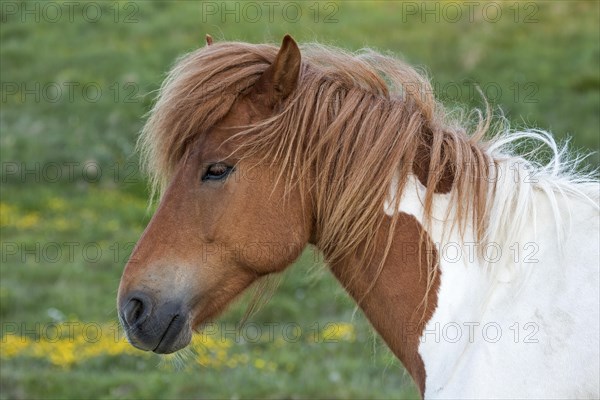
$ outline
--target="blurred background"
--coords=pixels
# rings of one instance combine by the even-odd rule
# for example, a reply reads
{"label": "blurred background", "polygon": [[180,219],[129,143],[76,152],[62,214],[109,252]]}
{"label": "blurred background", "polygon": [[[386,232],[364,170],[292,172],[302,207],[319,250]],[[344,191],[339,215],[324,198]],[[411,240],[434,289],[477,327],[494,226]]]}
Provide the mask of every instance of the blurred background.
{"label": "blurred background", "polygon": [[[166,72],[178,56],[204,45],[204,35],[210,33],[215,39],[278,43],[286,32],[300,42],[316,41],[352,50],[369,47],[396,55],[424,69],[432,79],[437,96],[449,106],[481,106],[479,86],[497,112],[500,108],[515,127],[539,127],[553,132],[559,140],[570,137],[575,150],[598,151],[600,126],[600,13],[598,1],[507,2],[459,1],[395,2],[312,1],[227,2],[195,1],[143,2],[121,1],[21,2],[0,2],[1,72],[0,158],[1,167],[0,399],[65,398],[310,398],[414,398],[418,394],[408,375],[372,331],[362,315],[309,249],[283,276],[271,300],[242,327],[237,327],[250,297],[244,296],[205,333],[194,339],[193,349],[182,356],[161,357],[137,351],[125,342],[116,323],[115,299],[122,268],[153,211],[147,209],[147,188],[134,149],[136,138]],[[596,167],[600,159],[594,153],[587,164]]]}

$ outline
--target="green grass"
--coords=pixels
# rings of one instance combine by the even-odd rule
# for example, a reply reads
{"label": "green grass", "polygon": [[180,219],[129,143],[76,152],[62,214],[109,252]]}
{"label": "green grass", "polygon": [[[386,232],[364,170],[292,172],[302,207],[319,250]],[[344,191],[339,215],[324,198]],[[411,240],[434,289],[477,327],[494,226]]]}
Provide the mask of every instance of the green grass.
{"label": "green grass", "polygon": [[[76,7],[72,23],[66,14],[56,23],[30,15],[14,14],[2,4],[0,65],[1,71],[0,157],[2,162],[0,301],[1,334],[5,334],[15,327],[23,335],[36,336],[25,328],[62,320],[105,323],[114,323],[116,291],[123,265],[150,216],[146,211],[146,186],[137,169],[134,141],[165,72],[179,55],[203,45],[205,32],[217,39],[279,42],[284,33],[291,33],[299,42],[315,40],[353,50],[366,46],[395,54],[429,71],[441,100],[453,105],[481,106],[477,84],[516,127],[533,126],[551,130],[560,140],[570,136],[575,149],[598,151],[600,126],[600,78],[599,7],[597,2],[545,2],[519,6],[518,16],[507,2],[497,23],[488,21],[480,8],[475,8],[473,21],[448,22],[449,13],[437,23],[432,15],[410,15],[406,3],[319,2],[316,16],[313,2],[302,3],[302,16],[295,22],[282,18],[283,3],[275,9],[274,22],[269,24],[266,5],[258,22],[206,14],[200,2],[101,3],[103,16],[96,22],[88,22]],[[232,351],[249,355],[250,361],[235,368],[197,364],[193,359],[175,364],[153,355],[133,353],[86,358],[64,367],[41,356],[4,357],[7,348],[2,346],[0,399],[63,398],[295,398],[318,397],[349,398],[411,398],[417,393],[403,369],[381,342],[376,339],[362,314],[353,317],[354,304],[324,268],[315,267],[310,249],[284,276],[272,300],[248,321],[263,326],[269,323],[295,323],[304,329],[300,340],[277,347],[273,341],[235,343]],[[311,338],[311,327],[318,326],[320,333],[328,322],[354,324],[355,339],[329,343]],[[246,295],[219,320],[232,325],[239,321],[249,299]],[[276,364],[275,370],[260,368],[253,362],[259,359]],[[101,88],[99,98],[82,88]],[[588,162],[596,167],[600,160],[596,153]],[[36,3],[10,3],[22,7],[34,8]],[[101,256],[83,252],[87,250],[102,249]],[[75,85],[72,99],[68,94],[68,85]],[[124,22],[131,11],[136,22]],[[324,22],[329,12],[337,22]],[[71,255],[68,243],[78,243]],[[534,23],[524,22],[533,11]],[[103,172],[97,180],[95,165]],[[56,97],[56,86],[64,91]]]}

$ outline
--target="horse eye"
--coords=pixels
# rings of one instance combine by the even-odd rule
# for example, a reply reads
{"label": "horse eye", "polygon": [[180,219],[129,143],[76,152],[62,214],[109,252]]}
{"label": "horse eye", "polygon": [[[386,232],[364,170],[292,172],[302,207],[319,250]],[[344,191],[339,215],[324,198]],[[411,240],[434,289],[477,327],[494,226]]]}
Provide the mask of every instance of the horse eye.
{"label": "horse eye", "polygon": [[202,178],[202,181],[213,180],[221,180],[225,178],[232,172],[233,168],[222,163],[216,163],[210,165]]}

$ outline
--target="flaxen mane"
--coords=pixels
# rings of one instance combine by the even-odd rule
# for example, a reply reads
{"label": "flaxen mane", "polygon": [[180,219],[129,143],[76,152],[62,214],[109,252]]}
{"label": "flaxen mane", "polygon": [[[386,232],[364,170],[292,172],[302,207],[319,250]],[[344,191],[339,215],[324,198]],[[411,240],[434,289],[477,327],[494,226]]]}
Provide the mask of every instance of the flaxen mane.
{"label": "flaxen mane", "polygon": [[[477,123],[465,124],[459,112],[454,118],[436,102],[429,81],[414,69],[397,59],[368,50],[353,54],[315,44],[302,46],[303,63],[297,89],[280,107],[276,114],[255,126],[250,126],[237,136],[244,136],[240,155],[257,157],[281,168],[280,177],[291,184],[313,182],[315,187],[310,188],[316,208],[317,245],[331,262],[360,249],[365,262],[373,252],[372,238],[387,216],[382,211],[394,179],[397,203],[410,174],[416,174],[427,189],[424,201],[425,217],[431,216],[433,195],[451,188],[458,230],[471,225],[478,240],[491,240],[504,223],[515,217],[513,212],[506,221],[489,220],[494,205],[495,181],[488,179],[490,172],[507,159],[523,160],[504,154],[514,141],[509,135],[485,141],[484,137],[490,129],[489,118],[476,111]],[[225,42],[208,46],[188,54],[177,62],[165,81],[140,139],[144,163],[151,176],[154,189],[159,193],[165,188],[190,143],[226,115],[236,99],[248,91],[274,59],[278,51],[276,46]],[[548,140],[557,155],[549,167],[535,166],[551,182],[565,181],[564,185],[555,184],[560,190],[574,193],[587,192],[576,181],[589,181],[564,172],[572,170],[560,160],[561,152],[551,138],[537,132],[526,132],[525,137]],[[530,206],[521,204],[523,210]],[[471,126],[471,133],[464,127]]]}

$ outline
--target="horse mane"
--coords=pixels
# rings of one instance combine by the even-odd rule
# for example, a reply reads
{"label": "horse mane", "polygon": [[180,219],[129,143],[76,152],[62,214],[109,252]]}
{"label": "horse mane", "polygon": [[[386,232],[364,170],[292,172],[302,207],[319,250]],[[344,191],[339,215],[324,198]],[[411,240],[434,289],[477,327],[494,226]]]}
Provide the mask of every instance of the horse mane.
{"label": "horse mane", "polygon": [[[424,75],[400,60],[366,49],[354,54],[317,44],[302,45],[302,67],[297,88],[274,115],[236,134],[242,144],[239,153],[279,167],[279,177],[290,185],[311,183],[315,186],[300,192],[310,194],[315,207],[315,221],[318,228],[317,247],[321,249],[330,263],[355,251],[361,253],[360,260],[367,261],[374,251],[373,237],[388,216],[383,212],[384,203],[391,198],[398,205],[409,176],[420,171],[421,182],[425,187],[424,218],[431,218],[435,192],[450,183],[456,226],[462,232],[470,225],[478,239],[492,240],[505,222],[490,219],[497,182],[486,179],[502,162],[525,159],[513,157],[508,149],[519,139],[541,139],[557,151],[550,167],[534,166],[552,182],[565,181],[560,188],[579,193],[583,183],[593,181],[572,172],[560,158],[563,153],[550,136],[534,131],[488,139],[483,138],[492,130],[490,112],[449,112],[434,99],[432,86]],[[139,140],[143,164],[151,178],[153,194],[161,194],[195,137],[207,131],[226,115],[236,100],[247,92],[275,58],[279,48],[271,45],[224,42],[204,47],[179,59],[166,78]],[[390,197],[391,186],[396,194]],[[396,223],[393,217],[390,232]],[[389,238],[386,253],[392,243]]]}

